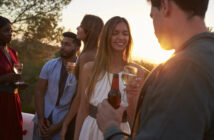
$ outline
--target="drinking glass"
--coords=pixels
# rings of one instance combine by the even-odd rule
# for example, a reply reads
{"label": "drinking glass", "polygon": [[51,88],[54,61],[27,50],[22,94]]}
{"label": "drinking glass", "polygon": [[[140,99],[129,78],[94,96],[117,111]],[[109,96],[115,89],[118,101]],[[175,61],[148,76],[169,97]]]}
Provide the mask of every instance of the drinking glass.
{"label": "drinking glass", "polygon": [[[73,75],[76,65],[76,63],[74,62],[67,62],[66,65],[66,69],[69,75],[71,76],[72,73]],[[72,84],[72,80],[71,78],[68,84],[68,86],[71,86]]]}
{"label": "drinking glass", "polygon": [[[135,67],[131,65],[125,65],[122,73],[122,80],[125,86],[128,84],[129,84],[135,81],[137,75],[138,69]],[[127,106],[128,106],[128,101],[127,97],[126,92],[125,92],[122,98],[123,98],[124,105]]]}
{"label": "drinking glass", "polygon": [[[16,74],[21,75],[22,73],[23,67],[23,63],[18,63],[13,65],[13,69],[15,73]],[[24,82],[18,81],[14,83],[16,84],[14,85],[19,85],[23,83]]]}

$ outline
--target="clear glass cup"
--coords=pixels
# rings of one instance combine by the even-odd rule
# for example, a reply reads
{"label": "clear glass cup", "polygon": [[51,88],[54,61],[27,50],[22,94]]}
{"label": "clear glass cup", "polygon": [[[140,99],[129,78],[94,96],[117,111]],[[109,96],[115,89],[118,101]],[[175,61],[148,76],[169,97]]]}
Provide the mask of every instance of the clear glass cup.
{"label": "clear glass cup", "polygon": [[[13,65],[13,69],[15,73],[16,74],[21,75],[22,73],[23,67],[23,63],[18,63]],[[19,85],[23,83],[24,82],[18,81],[14,83],[16,84],[14,85]]]}
{"label": "clear glass cup", "polygon": [[[125,86],[128,84],[129,84],[135,81],[136,79],[138,70],[137,67],[135,67],[131,65],[125,65],[123,70],[122,73],[122,80]],[[122,95],[123,104],[126,106],[128,106],[128,100],[126,92],[125,92],[123,96]]]}
{"label": "clear glass cup", "polygon": [[[66,65],[66,69],[69,75],[71,76],[74,72],[76,65],[76,63],[74,62],[67,62]],[[72,84],[72,80],[71,78],[68,84],[68,86],[71,86]]]}

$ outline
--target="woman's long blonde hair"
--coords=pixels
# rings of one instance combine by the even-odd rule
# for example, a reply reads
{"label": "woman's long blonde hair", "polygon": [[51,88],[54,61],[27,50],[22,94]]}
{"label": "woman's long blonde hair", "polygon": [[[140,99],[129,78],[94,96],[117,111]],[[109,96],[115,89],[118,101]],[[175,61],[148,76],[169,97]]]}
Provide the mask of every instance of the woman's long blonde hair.
{"label": "woman's long blonde hair", "polygon": [[127,47],[124,49],[123,56],[123,61],[127,63],[129,61],[131,53],[132,47],[132,38],[130,29],[128,21],[124,18],[122,17],[117,16],[113,17],[109,20],[107,22],[104,27],[102,32],[100,41],[99,46],[98,53],[96,58],[95,63],[92,69],[92,74],[91,74],[87,90],[87,94],[89,101],[93,93],[96,83],[101,79],[102,79],[105,73],[105,72],[109,72],[110,62],[110,52],[112,52],[111,44],[111,40],[112,34],[116,25],[119,23],[123,22],[127,25],[129,32],[129,39]]}

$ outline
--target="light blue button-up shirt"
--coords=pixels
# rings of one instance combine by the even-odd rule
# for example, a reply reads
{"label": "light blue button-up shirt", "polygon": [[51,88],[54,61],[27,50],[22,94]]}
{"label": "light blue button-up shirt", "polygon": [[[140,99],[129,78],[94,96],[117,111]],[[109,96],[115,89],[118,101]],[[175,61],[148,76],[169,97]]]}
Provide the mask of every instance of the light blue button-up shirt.
{"label": "light blue button-up shirt", "polygon": [[[56,106],[57,99],[58,97],[59,89],[60,73],[62,65],[62,60],[61,58],[57,58],[47,62],[43,67],[40,74],[40,78],[48,80],[48,84],[47,89],[45,94],[44,109],[44,117],[47,119],[52,112],[52,123],[55,124],[60,122],[67,113],[69,110],[70,104],[73,96],[74,96],[76,89],[77,82],[75,76],[76,75],[70,74],[72,75],[68,75],[64,89],[63,93],[60,99],[59,106]],[[38,123],[37,113],[36,115],[35,113],[35,123]],[[71,86],[69,83],[71,80]]]}

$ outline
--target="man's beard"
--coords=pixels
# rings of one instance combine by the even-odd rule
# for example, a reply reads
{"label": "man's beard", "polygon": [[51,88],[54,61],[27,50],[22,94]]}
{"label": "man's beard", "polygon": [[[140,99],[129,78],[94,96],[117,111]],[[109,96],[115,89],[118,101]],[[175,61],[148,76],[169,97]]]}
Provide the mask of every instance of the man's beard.
{"label": "man's beard", "polygon": [[60,56],[65,59],[67,59],[73,57],[75,55],[76,51],[74,48],[70,53],[66,53],[64,56],[60,51]]}

